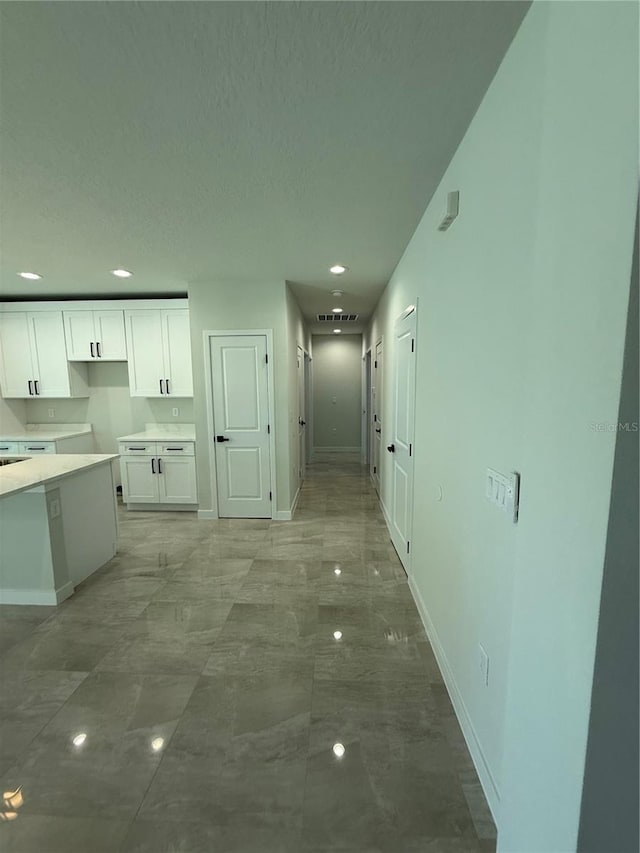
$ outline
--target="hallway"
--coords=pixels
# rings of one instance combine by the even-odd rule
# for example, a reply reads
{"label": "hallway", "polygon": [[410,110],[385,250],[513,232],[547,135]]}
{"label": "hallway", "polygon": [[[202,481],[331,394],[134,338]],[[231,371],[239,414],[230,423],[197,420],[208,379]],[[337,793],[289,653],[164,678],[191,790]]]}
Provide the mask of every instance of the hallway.
{"label": "hallway", "polygon": [[240,520],[198,521],[190,514],[121,513],[119,554],[59,608],[1,607],[0,771],[4,793],[22,786],[22,795],[2,807],[16,816],[0,824],[0,846],[5,853],[211,853],[329,853],[488,853],[495,849],[495,831],[483,794],[366,472],[355,457],[329,456],[308,468],[294,522]]}

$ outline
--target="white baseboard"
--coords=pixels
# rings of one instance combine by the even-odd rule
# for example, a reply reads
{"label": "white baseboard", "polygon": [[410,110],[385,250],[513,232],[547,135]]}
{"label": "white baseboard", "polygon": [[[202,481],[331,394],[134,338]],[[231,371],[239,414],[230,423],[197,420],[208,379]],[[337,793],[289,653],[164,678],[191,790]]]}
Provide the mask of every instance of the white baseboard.
{"label": "white baseboard", "polygon": [[128,511],[171,512],[195,512],[197,509],[197,504],[190,504],[148,503],[150,504],[143,503],[139,504],[135,503],[127,503],[125,506]]}
{"label": "white baseboard", "polygon": [[291,508],[291,519],[294,516],[297,505],[299,501],[301,491],[301,487],[299,486],[294,497]]}
{"label": "white baseboard", "polygon": [[292,521],[292,513],[289,509],[289,511],[275,511],[272,517],[273,520],[282,521]]}
{"label": "white baseboard", "polygon": [[198,520],[217,520],[218,517],[214,510],[198,510],[197,514]]}
{"label": "white baseboard", "polygon": [[0,591],[0,604],[27,605],[57,605],[72,595],[74,591],[73,583],[69,582],[57,590],[36,590],[4,589]]}
{"label": "white baseboard", "polygon": [[387,509],[385,504],[380,496],[378,496],[379,503],[390,535],[391,537],[391,525],[390,516]]}
{"label": "white baseboard", "polygon": [[361,453],[362,449],[361,446],[347,447],[313,447],[313,453],[348,453],[346,452],[355,453]]}
{"label": "white baseboard", "polygon": [[490,809],[499,830],[500,792],[485,757],[470,717],[441,643],[420,592],[412,578],[409,578],[409,586],[428,637],[463,734]]}

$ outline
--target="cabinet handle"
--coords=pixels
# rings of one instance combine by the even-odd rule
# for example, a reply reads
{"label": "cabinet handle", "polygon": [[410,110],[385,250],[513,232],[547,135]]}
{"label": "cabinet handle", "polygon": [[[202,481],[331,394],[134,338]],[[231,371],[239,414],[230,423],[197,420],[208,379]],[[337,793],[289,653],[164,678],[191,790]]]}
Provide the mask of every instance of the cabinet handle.
{"label": "cabinet handle", "polygon": [[0,446],[0,451],[7,451],[9,450],[9,446],[2,446],[1,448]]}
{"label": "cabinet handle", "polygon": [[100,342],[96,342],[96,348],[98,357],[101,358],[102,356],[101,351],[101,347]]}
{"label": "cabinet handle", "polygon": [[161,378],[159,381],[160,387],[160,392],[162,396],[165,393],[163,387],[163,381]]}
{"label": "cabinet handle", "polygon": [[152,473],[154,474],[156,473],[155,464],[155,459],[153,458],[151,459],[151,463]]}
{"label": "cabinet handle", "polygon": [[26,449],[28,451],[43,451],[47,449],[43,446],[27,446]]}
{"label": "cabinet handle", "polygon": [[34,393],[32,387],[32,380],[29,380],[28,383],[29,395],[33,396]]}
{"label": "cabinet handle", "polygon": [[94,343],[92,342],[90,342],[90,347],[91,357],[93,358],[95,357],[94,350]]}
{"label": "cabinet handle", "polygon": [[168,451],[183,451],[184,449],[184,447],[166,447],[165,450]]}
{"label": "cabinet handle", "polygon": [[130,446],[126,449],[129,451],[142,451],[146,450],[146,447],[140,447]]}
{"label": "cabinet handle", "polygon": [[160,458],[157,459],[158,465],[158,473],[161,474],[163,473],[162,468],[162,459]]}
{"label": "cabinet handle", "polygon": [[165,379],[166,393],[168,396],[170,393],[169,378]]}
{"label": "cabinet handle", "polygon": [[34,380],[35,393],[36,395],[40,395],[40,393],[38,385],[38,380]]}

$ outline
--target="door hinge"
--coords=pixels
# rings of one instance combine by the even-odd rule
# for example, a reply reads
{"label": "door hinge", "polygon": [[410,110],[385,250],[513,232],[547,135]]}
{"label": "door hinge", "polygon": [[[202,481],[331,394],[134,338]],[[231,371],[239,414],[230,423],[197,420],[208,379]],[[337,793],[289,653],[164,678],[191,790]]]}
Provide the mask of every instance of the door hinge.
{"label": "door hinge", "polygon": [[269,361],[268,354],[265,354],[265,362],[267,365]]}
{"label": "door hinge", "polygon": [[267,427],[267,433],[270,434],[270,424],[268,424]]}
{"label": "door hinge", "polygon": [[377,360],[374,360],[374,368],[376,368],[377,370],[378,365]]}
{"label": "door hinge", "polygon": [[414,350],[414,343],[415,343],[414,339],[412,339],[411,351],[413,354]]}
{"label": "door hinge", "polygon": [[410,442],[409,447],[409,455],[411,458],[412,452],[412,445]]}
{"label": "door hinge", "polygon": [[377,468],[375,465],[373,468],[373,472],[374,474],[377,473]]}
{"label": "door hinge", "polygon": [[410,552],[410,543],[411,542],[407,541],[407,554],[411,553]]}
{"label": "door hinge", "polygon": [[270,490],[269,495],[269,500],[272,501],[272,493]]}

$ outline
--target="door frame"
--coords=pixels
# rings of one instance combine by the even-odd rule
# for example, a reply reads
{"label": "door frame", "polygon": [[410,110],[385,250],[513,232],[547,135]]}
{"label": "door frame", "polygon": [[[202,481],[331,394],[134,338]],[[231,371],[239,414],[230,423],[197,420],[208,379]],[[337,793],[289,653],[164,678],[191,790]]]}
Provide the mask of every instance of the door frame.
{"label": "door frame", "polygon": [[361,438],[362,454],[361,463],[369,469],[371,465],[371,395],[372,377],[371,373],[372,357],[370,346],[366,351],[363,357],[363,385],[362,400],[363,406],[362,419],[362,434]]}
{"label": "door frame", "polygon": [[[374,386],[376,393],[376,409],[374,413],[373,398],[371,397],[370,405],[372,417],[381,413],[384,407],[384,400],[382,394],[383,381],[382,377],[385,354],[385,348],[382,334],[373,344],[371,351],[371,394]],[[384,512],[384,503],[382,499],[382,474],[383,464],[382,448],[384,444],[384,438],[381,433],[378,440],[375,433],[376,423],[384,424],[384,419],[371,422],[371,453],[369,465],[369,476]],[[375,447],[375,441],[379,441],[378,450],[378,461],[377,469],[374,473]],[[377,362],[378,348],[382,351],[382,363],[379,367]],[[373,382],[374,370],[376,371],[376,381],[375,386]]]}
{"label": "door frame", "polygon": [[223,330],[217,329],[203,331],[205,380],[205,391],[207,414],[207,451],[209,466],[212,506],[211,511],[198,511],[199,518],[219,518],[216,462],[211,357],[211,343],[213,338],[236,336],[265,336],[268,360],[267,369],[267,393],[270,431],[269,438],[270,466],[270,490],[272,494],[271,509],[271,519],[276,517],[277,494],[276,487],[276,446],[275,442],[276,426],[275,419],[273,329],[241,329]]}

